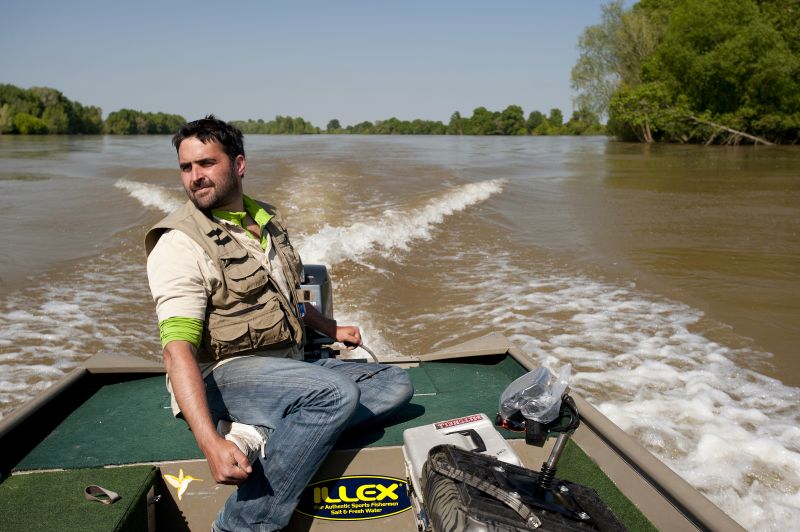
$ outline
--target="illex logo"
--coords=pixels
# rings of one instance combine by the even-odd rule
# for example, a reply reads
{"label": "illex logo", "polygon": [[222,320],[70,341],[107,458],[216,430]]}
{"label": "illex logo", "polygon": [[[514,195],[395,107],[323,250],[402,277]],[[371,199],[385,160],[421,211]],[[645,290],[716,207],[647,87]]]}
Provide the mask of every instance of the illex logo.
{"label": "illex logo", "polygon": [[376,476],[346,476],[326,480],[309,484],[302,493],[296,511],[314,518],[332,520],[361,520],[382,518],[408,510],[410,506],[406,481],[392,477]]}

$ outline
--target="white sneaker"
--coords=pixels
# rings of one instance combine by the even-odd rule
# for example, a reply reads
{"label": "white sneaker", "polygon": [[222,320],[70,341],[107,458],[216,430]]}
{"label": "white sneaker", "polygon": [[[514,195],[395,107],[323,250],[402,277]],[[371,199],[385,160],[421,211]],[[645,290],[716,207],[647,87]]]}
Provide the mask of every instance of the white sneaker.
{"label": "white sneaker", "polygon": [[260,452],[261,457],[265,458],[265,446],[267,442],[267,438],[255,426],[224,420],[220,420],[218,427],[219,432],[226,440],[234,442],[246,456],[251,464],[254,462]]}

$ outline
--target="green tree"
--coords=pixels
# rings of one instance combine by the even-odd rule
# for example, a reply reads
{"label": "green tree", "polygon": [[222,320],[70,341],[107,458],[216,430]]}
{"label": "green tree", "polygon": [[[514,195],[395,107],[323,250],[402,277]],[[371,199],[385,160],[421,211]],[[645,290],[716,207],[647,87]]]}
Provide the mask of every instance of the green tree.
{"label": "green tree", "polygon": [[337,119],[333,119],[328,122],[326,129],[328,133],[336,132],[342,129],[341,126],[340,121]]}
{"label": "green tree", "polygon": [[367,121],[363,121],[359,123],[348,127],[347,126],[347,131],[354,134],[371,134],[373,130],[374,126],[372,122]]}
{"label": "green tree", "polygon": [[273,120],[269,121],[248,119],[247,121],[231,121],[232,125],[238,128],[245,134],[316,134],[320,132],[318,128],[301,117],[296,117],[277,115]]}
{"label": "green tree", "polygon": [[21,134],[45,134],[48,132],[46,124],[42,120],[35,116],[25,113],[17,113],[13,120],[14,129]]}
{"label": "green tree", "polygon": [[455,111],[451,116],[447,128],[447,133],[451,135],[460,135],[464,134],[464,120],[461,115],[459,111]]}
{"label": "green tree", "polygon": [[551,127],[556,129],[560,128],[563,124],[563,114],[561,110],[557,108],[550,109],[549,115],[547,121]]}
{"label": "green tree", "polygon": [[410,123],[410,134],[439,135],[446,133],[446,126],[440,121],[435,121],[416,119]]}
{"label": "green tree", "polygon": [[64,105],[53,105],[45,108],[41,118],[46,125],[49,132],[58,134],[69,133],[70,131],[70,120]]}
{"label": "green tree", "polygon": [[610,118],[608,126],[610,131],[625,140],[635,140],[650,143],[661,137],[664,131],[668,131],[673,123],[680,123],[680,115],[685,113],[685,105],[677,106],[669,91],[664,83],[653,82],[643,84],[633,88],[626,88],[615,93],[610,104]]}
{"label": "green tree", "polygon": [[473,110],[473,114],[467,121],[464,133],[472,135],[493,135],[498,134],[498,125],[496,120],[499,116],[499,113],[489,111],[485,107],[481,106]]}
{"label": "green tree", "polygon": [[105,121],[105,132],[109,134],[125,135],[136,134],[138,131],[136,120],[137,112],[129,109],[122,109],[109,114]]}
{"label": "green tree", "polygon": [[[652,22],[645,9],[625,11],[623,4],[624,0],[614,0],[602,7],[602,19],[600,24],[588,27],[584,31],[578,42],[579,58],[571,73],[572,88],[579,93],[575,100],[578,108],[585,108],[601,117],[607,113],[611,97],[621,84],[628,86],[637,86],[641,81],[640,76],[642,62],[654,51],[659,35],[659,27]],[[665,0],[657,0],[664,4]]]}
{"label": "green tree", "polygon": [[[38,118],[47,126],[48,133],[61,134],[90,133],[99,133],[102,122],[100,109],[96,107],[85,107],[80,103],[69,100],[61,92],[51,88],[43,87],[35,87],[28,89],[23,89],[11,85],[5,84],[0,86],[0,109],[4,109],[0,118],[0,133],[10,133],[14,131],[13,120],[16,115],[21,113]],[[22,120],[28,128],[40,129],[30,124],[26,117]]]}
{"label": "green tree", "polygon": [[774,28],[781,33],[783,39],[795,54],[800,53],[800,3],[796,0],[756,0],[764,19]]}
{"label": "green tree", "polygon": [[544,114],[537,110],[530,113],[526,122],[526,129],[529,134],[534,134],[532,133],[547,120]]}
{"label": "green tree", "polygon": [[596,114],[585,108],[581,108],[574,111],[569,121],[562,127],[562,133],[570,135],[595,135],[602,134],[603,130],[599,118]]}
{"label": "green tree", "polygon": [[111,134],[123,135],[142,134],[172,134],[186,121],[182,116],[164,113],[153,113],[145,112],[129,109],[121,109],[121,110],[110,113],[105,122],[104,127],[106,133]]}
{"label": "green tree", "polygon": [[3,103],[0,107],[0,134],[6,134],[14,132],[14,126],[13,122],[14,116],[10,103]]}
{"label": "green tree", "polygon": [[532,135],[540,136],[557,135],[559,132],[559,130],[551,125],[546,117],[543,122],[542,122],[532,131]]}
{"label": "green tree", "polygon": [[517,105],[509,105],[505,110],[501,112],[498,118],[498,122],[497,133],[503,135],[524,135],[526,132],[526,124],[523,109]]}
{"label": "green tree", "polygon": [[686,95],[691,108],[697,111],[707,110],[714,114],[735,113],[741,108],[752,108],[758,115],[772,111],[789,112],[800,109],[800,59],[793,53],[779,31],[770,25],[753,0],[743,0],[733,3],[722,0],[685,0],[672,12],[669,25],[655,55],[644,71],[649,80],[664,80],[672,92]]}
{"label": "green tree", "polygon": [[579,42],[580,55],[572,73],[573,87],[580,92],[576,100],[579,109],[586,109],[598,115],[608,112],[608,131],[621,137],[649,142],[660,140],[683,142],[717,142],[762,141],[756,135],[779,142],[800,142],[800,2],[780,0],[642,0],[626,11],[620,0],[604,6],[601,25],[587,27]]}
{"label": "green tree", "polygon": [[74,112],[75,118],[80,125],[75,132],[90,134],[98,134],[102,132],[103,124],[102,115],[102,111],[99,107],[93,106],[84,106],[77,102],[74,102]]}

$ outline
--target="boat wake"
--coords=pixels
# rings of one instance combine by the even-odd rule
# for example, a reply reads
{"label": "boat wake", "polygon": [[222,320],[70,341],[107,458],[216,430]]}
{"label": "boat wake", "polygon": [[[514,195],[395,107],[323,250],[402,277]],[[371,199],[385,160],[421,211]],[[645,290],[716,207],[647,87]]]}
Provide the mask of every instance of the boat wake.
{"label": "boat wake", "polygon": [[420,239],[430,239],[433,228],[442,223],[447,216],[481,202],[502,191],[504,181],[498,179],[467,184],[449,191],[430,201],[423,207],[402,212],[386,211],[381,216],[369,220],[356,222],[348,226],[335,226],[325,225],[318,233],[300,239],[298,249],[304,262],[326,264],[331,266],[348,259],[357,261],[370,254],[377,253],[388,258],[395,250],[408,251],[410,242]]}
{"label": "boat wake", "polygon": [[181,189],[179,197],[174,191],[161,186],[126,180],[128,179],[120,179],[115,182],[115,186],[120,189],[127,191],[129,195],[139,201],[145,208],[154,208],[168,214],[172,212],[181,206],[185,200],[185,195]]}
{"label": "boat wake", "polygon": [[160,359],[157,325],[150,297],[140,249],[118,250],[86,261],[77,267],[46,273],[37,284],[15,291],[0,303],[0,362],[3,372],[0,382],[0,416],[35,396],[91,355],[99,353],[131,355],[153,360]]}
{"label": "boat wake", "polygon": [[[332,226],[327,224],[315,234],[295,238],[296,245],[304,263],[334,265],[348,259],[357,261],[375,252],[387,258],[395,250],[407,251],[409,243],[418,239],[430,239],[433,228],[443,222],[446,217],[483,201],[501,192],[506,181],[500,179],[466,184],[445,192],[422,207],[403,211],[386,211],[379,217],[345,226]],[[115,187],[125,190],[145,207],[169,213],[181,206],[184,200],[173,191],[160,186],[121,179],[115,183]]]}

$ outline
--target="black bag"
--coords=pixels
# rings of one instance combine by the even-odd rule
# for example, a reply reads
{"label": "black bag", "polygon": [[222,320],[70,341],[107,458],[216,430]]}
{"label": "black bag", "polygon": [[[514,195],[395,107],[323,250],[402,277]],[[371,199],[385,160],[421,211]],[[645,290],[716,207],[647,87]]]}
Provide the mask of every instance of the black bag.
{"label": "black bag", "polygon": [[553,489],[543,490],[538,487],[538,472],[499,461],[494,457],[461,449],[451,445],[439,445],[430,450],[422,475],[422,490],[428,519],[434,532],[520,532],[533,530],[546,531],[622,531],[626,530],[592,488],[560,480],[553,480]]}

